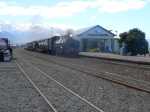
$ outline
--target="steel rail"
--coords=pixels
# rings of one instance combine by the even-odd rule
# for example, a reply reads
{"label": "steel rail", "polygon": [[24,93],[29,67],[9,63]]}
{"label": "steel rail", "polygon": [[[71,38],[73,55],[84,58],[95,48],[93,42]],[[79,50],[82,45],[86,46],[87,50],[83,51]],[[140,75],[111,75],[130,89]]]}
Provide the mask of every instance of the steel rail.
{"label": "steel rail", "polygon": [[[141,65],[143,65],[143,64],[130,63],[131,62],[113,61],[113,60],[111,61],[111,62],[105,59],[101,59],[102,60],[102,63],[106,63],[107,64],[121,65],[121,66],[131,67],[131,68],[139,68],[139,69],[144,69],[150,71],[150,66],[147,65],[141,66]],[[38,54],[40,54],[38,52],[34,52]],[[28,52],[26,52],[28,54],[31,55]],[[91,59],[96,59],[96,58],[91,58]],[[90,59],[89,57],[85,57]],[[37,55],[36,55],[37,56]],[[98,60],[98,59],[97,59]],[[113,62],[112,61],[113,61]],[[139,66],[140,65],[140,66]]]}
{"label": "steel rail", "polygon": [[[105,72],[93,73],[86,71],[83,70],[82,67],[76,68],[71,66],[77,66],[77,64],[68,64],[70,65],[59,63],[53,60],[48,60],[50,62],[57,65],[68,68],[72,70],[78,71],[84,73],[88,75],[93,76],[104,79],[105,80],[112,81],[110,82],[116,83],[120,85],[121,85],[137,90],[142,91],[148,93],[150,93],[150,83],[146,82],[147,81],[142,81],[135,79],[131,78],[127,78],[115,73]],[[133,80],[132,81],[136,82],[138,83],[133,83],[125,79]],[[40,58],[40,60],[44,61],[48,61],[46,59],[42,58],[42,59]],[[39,59],[38,57],[31,55],[29,56],[36,57],[36,59]],[[87,68],[85,69],[89,70],[91,69]],[[120,76],[121,78],[121,79],[119,78]],[[149,86],[144,86],[147,85]],[[116,77],[118,78],[115,78]]]}
{"label": "steel rail", "polygon": [[43,98],[45,101],[50,107],[50,109],[51,107],[54,112],[58,112],[52,104],[47,98],[36,85],[30,78],[23,68],[21,66],[16,60],[15,62],[20,70],[29,81],[37,91]]}
{"label": "steel rail", "polygon": [[86,99],[82,97],[78,94],[74,92],[70,89],[66,87],[61,83],[56,80],[52,77],[50,76],[39,68],[40,67],[37,67],[26,60],[26,62],[25,59],[22,60],[27,63],[31,65],[29,66],[31,66],[35,69],[41,73],[46,77],[58,84],[59,86],[63,88],[67,91],[73,95],[77,97],[81,100],[89,105],[93,108],[100,112],[104,112],[104,111],[92,103]]}

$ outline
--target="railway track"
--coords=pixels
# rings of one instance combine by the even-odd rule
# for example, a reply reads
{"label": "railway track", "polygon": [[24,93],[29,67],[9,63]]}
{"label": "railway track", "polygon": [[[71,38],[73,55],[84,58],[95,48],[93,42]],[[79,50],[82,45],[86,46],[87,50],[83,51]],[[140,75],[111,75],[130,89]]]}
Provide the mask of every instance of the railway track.
{"label": "railway track", "polygon": [[150,93],[150,83],[146,81],[134,79],[130,77],[122,76],[120,74],[108,72],[101,72],[88,68],[87,67],[75,64],[73,64],[69,63],[69,64],[63,61],[63,64],[59,62],[57,62],[54,60],[48,59],[50,60],[48,60],[37,55],[32,55],[28,53],[28,55],[32,56],[30,57],[38,58],[46,62],[47,62],[47,61],[57,65],[62,66],[68,68],[72,70],[78,71],[86,74],[89,75],[104,79],[110,81],[121,85],[126,86],[133,89],[145,92]]}
{"label": "railway track", "polygon": [[8,63],[1,63],[0,66],[0,112],[29,112],[33,111],[44,112],[55,112],[53,111],[52,111],[51,106],[49,109],[49,107],[45,101],[44,101],[40,95],[34,88],[30,83],[26,77],[24,77],[24,76],[20,69],[16,64],[13,59],[13,61],[12,61]]}
{"label": "railway track", "polygon": [[[128,62],[117,61],[113,61],[109,60],[109,61],[105,59],[98,59],[86,57],[83,57],[83,59],[86,59],[84,60],[89,61],[89,59],[92,59],[90,61],[95,61],[95,62],[99,61],[101,63],[110,64],[122,66],[126,66],[132,68],[142,69],[150,71],[150,65],[139,64]],[[41,54],[37,52],[26,51],[24,51],[30,55],[30,53],[28,52],[34,53]],[[42,54],[46,56],[47,55],[49,54]],[[66,58],[62,58],[66,61],[69,61],[64,59]],[[80,59],[82,60],[82,55]]]}
{"label": "railway track", "polygon": [[[111,81],[95,76],[94,75],[94,78],[92,74],[88,74],[75,70],[69,68],[62,65],[59,65],[51,62],[49,59],[42,57],[43,56],[41,53],[40,57],[36,57],[34,53],[29,55],[24,52],[20,52],[16,53],[22,57],[20,58],[24,58],[27,60],[34,66],[38,67],[48,75],[49,75],[53,78],[58,81],[66,87],[70,89],[74,92],[81,96],[100,108],[101,108],[105,111],[113,111],[111,112],[122,111],[137,112],[144,111],[142,112],[147,112],[150,106],[149,103],[150,100],[149,93],[141,90],[140,91],[134,88],[128,87],[121,84],[115,83]],[[35,75],[33,78],[33,79],[40,76]],[[27,70],[25,71],[30,71],[34,69],[32,67],[31,70]],[[46,82],[47,78],[41,83]],[[49,85],[45,85],[42,87],[46,87]],[[130,108],[134,108],[134,110],[130,110]],[[38,72],[36,73],[32,73],[34,74],[38,74]],[[36,80],[34,81],[38,82],[40,81]],[[115,104],[115,106],[113,102],[117,102]],[[68,93],[69,92],[65,93],[68,94]],[[142,103],[137,103],[140,102]]]}
{"label": "railway track", "polygon": [[36,90],[43,98],[47,104],[48,104],[50,108],[53,108],[51,109],[55,112],[59,112],[57,110],[47,98],[46,96],[45,98],[45,96],[36,85],[31,79],[25,71],[17,61],[15,61],[15,62],[20,70],[28,80]]}
{"label": "railway track", "polygon": [[[24,59],[21,60],[25,63],[26,63],[31,67],[38,72],[42,74],[42,77],[46,77],[47,79],[51,80],[57,84],[59,86],[69,93],[73,95],[73,97],[77,97],[79,99],[87,105],[91,107],[92,109],[91,108],[92,112],[103,112],[104,112],[103,110],[96,106],[92,103],[79,95],[78,94],[74,92],[70,89],[66,87],[62,84],[50,76],[39,68],[34,65],[31,64],[31,63]],[[59,112],[59,111],[62,112],[60,110],[58,111],[56,107],[56,106],[54,107],[48,98],[43,93],[37,85],[37,84],[34,83],[33,79],[31,79],[29,75],[27,75],[29,74],[24,71],[27,71],[23,69],[22,65],[19,64],[19,62],[16,62],[18,66],[22,72],[25,76],[30,82],[39,93],[44,99],[47,103],[54,111],[55,112]],[[84,111],[87,112],[91,112],[91,111],[88,110],[88,111]],[[67,111],[68,110],[64,110],[66,111],[67,112]],[[72,111],[68,111],[69,112],[70,112]]]}
{"label": "railway track", "polygon": [[[75,64],[77,63],[78,65],[83,66],[88,65],[88,68],[96,68],[98,70],[101,68],[106,70],[102,72],[104,72],[106,71],[108,72],[115,73],[125,76],[132,77],[132,78],[146,81],[150,81],[150,66],[145,65],[141,65],[126,63],[115,62],[109,61],[99,60],[95,59],[89,60],[89,58],[73,59],[59,58],[55,56],[48,56],[44,55],[43,57],[44,57],[47,59],[51,57],[56,61],[58,62],[56,63],[58,63],[62,62],[60,63],[68,62],[68,65],[70,62],[70,64],[74,63]],[[32,52],[24,51],[28,54],[31,55],[31,54],[36,57],[39,58],[43,58],[40,56],[39,55],[39,53],[35,53],[35,54]],[[111,65],[110,69],[108,66],[110,66]],[[101,72],[103,71],[101,71],[99,71]],[[116,66],[113,66],[114,65]]]}
{"label": "railway track", "polygon": [[[128,62],[114,61],[109,60],[109,61],[105,59],[95,59],[93,58],[91,59],[95,60],[95,62],[99,60],[102,60],[100,62],[108,64],[112,64],[122,66],[126,66],[131,68],[135,68],[142,69],[150,71],[150,65],[139,64]],[[90,59],[92,58],[88,58],[86,59]]]}
{"label": "railway track", "polygon": [[0,65],[0,73],[4,73],[3,72],[5,73],[16,72],[17,68],[16,67],[11,65],[12,66],[4,66]]}

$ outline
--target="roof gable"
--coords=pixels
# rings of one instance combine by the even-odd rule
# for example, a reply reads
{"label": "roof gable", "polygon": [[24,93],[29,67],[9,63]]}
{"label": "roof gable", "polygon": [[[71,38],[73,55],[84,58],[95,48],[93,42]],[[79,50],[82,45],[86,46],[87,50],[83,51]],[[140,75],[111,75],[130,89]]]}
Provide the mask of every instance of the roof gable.
{"label": "roof gable", "polygon": [[[111,32],[107,30],[99,25],[97,25],[95,26],[89,27],[78,30],[74,33],[74,36],[81,36],[88,33],[91,33],[91,37],[92,36],[92,32],[96,34],[99,34],[101,36],[109,36],[107,35],[111,36],[115,36],[116,35]],[[94,30],[95,30],[95,31],[94,32]],[[94,34],[93,33],[93,35],[94,35]]]}

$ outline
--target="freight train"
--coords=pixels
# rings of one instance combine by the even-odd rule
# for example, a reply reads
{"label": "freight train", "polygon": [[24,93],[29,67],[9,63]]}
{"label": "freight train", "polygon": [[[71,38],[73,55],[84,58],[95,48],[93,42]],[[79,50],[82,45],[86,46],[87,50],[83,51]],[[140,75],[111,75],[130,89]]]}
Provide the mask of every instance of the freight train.
{"label": "freight train", "polygon": [[33,51],[41,52],[43,53],[47,53],[53,55],[68,56],[77,56],[79,52],[79,41],[74,39],[70,37],[71,38],[66,38],[63,36],[53,36],[53,37],[46,39],[39,40],[28,43],[27,43],[25,48],[28,50]]}
{"label": "freight train", "polygon": [[11,61],[13,55],[12,54],[12,48],[10,47],[9,40],[6,38],[0,38],[0,62]]}

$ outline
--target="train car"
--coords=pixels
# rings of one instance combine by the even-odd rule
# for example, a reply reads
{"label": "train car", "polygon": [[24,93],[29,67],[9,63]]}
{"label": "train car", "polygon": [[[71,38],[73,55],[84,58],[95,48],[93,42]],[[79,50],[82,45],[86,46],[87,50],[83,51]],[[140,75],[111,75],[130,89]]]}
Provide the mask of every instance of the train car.
{"label": "train car", "polygon": [[56,52],[56,46],[55,48],[56,44],[56,41],[61,37],[57,36],[54,36],[50,38],[37,41],[37,46],[39,47],[36,47],[36,51],[44,53],[55,54]]}
{"label": "train car", "polygon": [[56,51],[55,47],[56,49],[55,45],[56,41],[61,37],[58,36],[53,36],[53,37],[46,39],[39,40],[31,42],[26,44],[26,49],[28,50],[35,51],[43,53],[55,54],[56,52]]}
{"label": "train car", "polygon": [[7,38],[0,38],[0,61],[4,61],[3,62],[7,61],[11,61],[13,55],[12,51],[12,47],[11,49],[9,42]]}
{"label": "train car", "polygon": [[29,42],[31,43],[27,43],[25,46],[26,51],[27,50],[34,51],[35,49],[34,50],[35,46],[34,48],[34,42]]}
{"label": "train car", "polygon": [[49,39],[43,39],[45,40],[40,40],[36,42],[35,48],[37,52],[48,53],[49,51],[48,42],[49,44]]}

